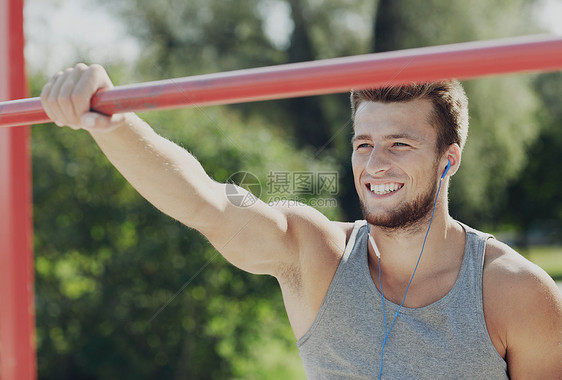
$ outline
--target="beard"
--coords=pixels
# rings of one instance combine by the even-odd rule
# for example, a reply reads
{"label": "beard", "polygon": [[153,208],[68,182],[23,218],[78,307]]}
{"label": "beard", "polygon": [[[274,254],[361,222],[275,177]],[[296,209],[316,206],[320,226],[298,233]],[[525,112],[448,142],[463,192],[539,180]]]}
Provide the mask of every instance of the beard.
{"label": "beard", "polygon": [[437,191],[438,185],[432,181],[433,185],[426,193],[419,195],[415,200],[400,205],[396,208],[383,214],[378,214],[369,211],[363,201],[361,201],[361,210],[366,221],[373,226],[380,227],[387,230],[395,230],[399,229],[406,230],[417,230],[430,216]]}

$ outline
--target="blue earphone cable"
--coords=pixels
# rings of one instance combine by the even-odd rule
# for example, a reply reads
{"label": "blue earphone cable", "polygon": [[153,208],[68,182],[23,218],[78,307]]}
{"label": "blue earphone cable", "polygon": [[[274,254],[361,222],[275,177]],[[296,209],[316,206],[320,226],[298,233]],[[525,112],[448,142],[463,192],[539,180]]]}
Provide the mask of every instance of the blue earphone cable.
{"label": "blue earphone cable", "polygon": [[[385,336],[382,343],[381,354],[378,379],[380,380],[382,375],[384,348],[388,338],[406,298],[407,293],[411,284],[421,259],[434,216],[438,197],[441,188],[442,180],[444,177],[449,166],[448,164],[446,171],[440,179],[438,188],[434,203],[429,225],[424,238],[421,251],[418,258],[415,268],[409,281],[402,301],[394,315],[390,328],[387,331],[387,322],[385,308],[385,299],[382,287],[381,276],[381,261],[380,254],[378,254],[378,249],[374,243],[373,239],[369,239],[378,257],[378,272],[379,288],[381,293],[385,330]],[[368,231],[369,235],[370,237],[370,231]]]}

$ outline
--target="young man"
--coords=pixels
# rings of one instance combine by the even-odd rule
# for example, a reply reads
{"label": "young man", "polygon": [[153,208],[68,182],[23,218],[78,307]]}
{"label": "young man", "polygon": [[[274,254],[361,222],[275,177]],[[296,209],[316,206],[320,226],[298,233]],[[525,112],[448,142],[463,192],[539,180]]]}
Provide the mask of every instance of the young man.
{"label": "young man", "polygon": [[248,272],[275,276],[279,283],[308,378],[335,379],[410,378],[482,378],[549,379],[562,378],[562,298],[550,276],[505,245],[450,218],[447,199],[448,179],[458,170],[468,127],[467,101],[461,85],[454,81],[383,90],[361,91],[352,94],[354,129],[352,161],[356,186],[366,221],[351,223],[332,222],[311,207],[270,206],[260,201],[242,209],[228,201],[224,185],[213,181],[190,153],[160,136],[134,114],[117,114],[109,117],[88,111],[91,97],[97,90],[113,87],[106,73],[99,65],[78,65],[54,76],[44,87],[41,97],[46,113],[58,124],[88,130],[108,158],[140,194],[165,213],[204,234],[229,262]]}

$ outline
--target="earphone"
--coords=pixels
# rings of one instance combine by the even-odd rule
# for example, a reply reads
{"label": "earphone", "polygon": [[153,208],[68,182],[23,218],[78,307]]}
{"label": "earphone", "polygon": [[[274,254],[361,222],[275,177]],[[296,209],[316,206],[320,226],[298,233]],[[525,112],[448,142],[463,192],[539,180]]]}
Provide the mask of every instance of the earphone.
{"label": "earphone", "polygon": [[448,162],[446,167],[441,177],[441,179],[444,179],[449,170],[451,166],[451,162],[448,158]]}
{"label": "earphone", "polygon": [[422,248],[413,272],[408,284],[402,301],[394,315],[394,317],[389,329],[387,329],[387,324],[385,306],[385,299],[382,287],[381,274],[381,261],[380,252],[370,232],[370,225],[367,224],[368,239],[378,259],[378,272],[379,288],[381,293],[385,331],[385,335],[382,344],[378,379],[380,380],[382,375],[383,361],[384,348],[387,342],[387,340],[399,314],[400,310],[405,302],[406,296],[419,264],[424,249],[434,216],[438,197],[440,192],[442,182],[451,167],[451,162],[449,159],[447,165],[439,181],[439,186],[435,197],[433,209],[428,228],[423,241]]}

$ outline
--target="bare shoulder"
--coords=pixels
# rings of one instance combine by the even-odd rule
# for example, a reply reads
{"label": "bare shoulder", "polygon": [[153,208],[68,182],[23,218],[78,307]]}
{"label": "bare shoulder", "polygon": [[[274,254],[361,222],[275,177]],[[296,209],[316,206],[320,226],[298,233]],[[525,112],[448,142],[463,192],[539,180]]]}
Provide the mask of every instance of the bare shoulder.
{"label": "bare shoulder", "polygon": [[560,297],[560,293],[551,277],[541,268],[527,259],[507,245],[494,239],[489,239],[487,243],[484,266],[484,279],[490,283],[495,285],[495,291],[506,296],[513,292],[517,292],[519,298],[529,296],[537,295],[537,292],[548,294],[552,293],[553,298]]}
{"label": "bare shoulder", "polygon": [[[484,306],[486,321],[490,335],[499,353],[506,358],[510,375],[514,378],[533,376],[537,378],[562,378],[560,363],[562,359],[562,297],[555,283],[546,272],[503,243],[493,239],[488,239],[484,264],[483,287]],[[538,376],[541,372],[544,376]]]}
{"label": "bare shoulder", "polygon": [[293,202],[281,202],[272,207],[284,214],[287,221],[287,229],[288,235],[298,248],[298,260],[293,263],[291,270],[306,271],[310,265],[321,270],[324,264],[329,264],[335,260],[338,260],[344,249],[353,228],[353,223],[338,222],[329,220],[326,216],[319,211],[307,205]]}
{"label": "bare shoulder", "polygon": [[301,271],[315,277],[317,271],[334,270],[342,256],[346,245],[353,228],[354,224],[329,220],[326,216],[312,207],[302,205],[284,209],[288,223],[301,248],[299,264]]}
{"label": "bare shoulder", "polygon": [[297,202],[288,201],[286,202],[278,202],[273,207],[284,214],[286,217],[288,222],[299,228],[297,232],[306,233],[311,232],[308,230],[314,230],[317,232],[340,235],[340,234],[348,232],[350,233],[353,228],[354,223],[333,221],[329,220],[326,216],[316,209],[307,205]]}
{"label": "bare shoulder", "polygon": [[313,322],[340,262],[354,227],[354,223],[348,223],[331,221],[324,215],[315,209],[305,205],[298,204],[286,205],[280,204],[275,207],[286,216],[288,232],[298,249],[298,258],[289,262],[278,271],[275,275],[281,287],[285,305],[290,322],[296,337],[302,336],[308,329]]}

